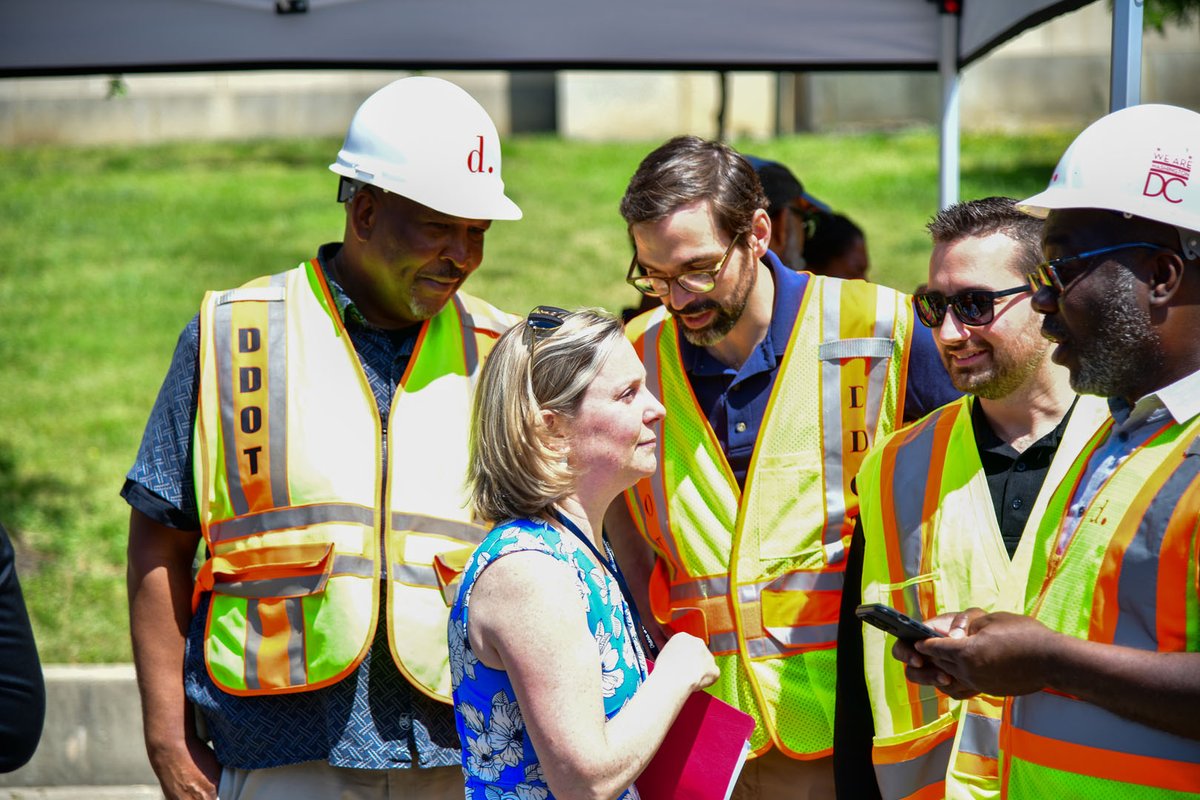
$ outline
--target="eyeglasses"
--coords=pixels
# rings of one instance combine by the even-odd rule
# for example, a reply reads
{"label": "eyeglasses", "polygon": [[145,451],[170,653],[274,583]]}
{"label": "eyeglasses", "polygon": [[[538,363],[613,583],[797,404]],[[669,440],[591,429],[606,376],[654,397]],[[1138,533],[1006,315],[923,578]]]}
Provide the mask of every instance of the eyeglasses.
{"label": "eyeglasses", "polygon": [[1063,272],[1063,267],[1074,262],[1086,261],[1102,255],[1125,249],[1136,248],[1167,249],[1160,245],[1144,242],[1133,242],[1113,245],[1070,256],[1044,261],[1037,265],[1034,271],[1027,273],[1030,291],[1036,293],[1044,288],[1049,288],[1061,293],[1071,283],[1085,272],[1091,265],[1086,263],[1075,266],[1068,272]]}
{"label": "eyeglasses", "polygon": [[690,270],[668,278],[634,274],[638,269],[645,270],[638,262],[635,252],[627,274],[626,282],[645,295],[655,297],[664,297],[670,294],[670,282],[676,282],[685,291],[695,294],[704,294],[712,291],[715,287],[717,279],[727,264],[735,246],[741,238],[741,234],[735,235],[717,265],[710,269]]}
{"label": "eyeglasses", "polygon": [[978,290],[968,290],[948,297],[939,292],[925,292],[914,295],[916,311],[920,322],[927,327],[936,328],[942,324],[948,309],[952,309],[959,320],[965,325],[975,327],[983,326],[992,322],[994,318],[996,299],[1002,297],[1030,291],[1028,284],[1000,291]]}
{"label": "eyeglasses", "polygon": [[570,313],[564,309],[552,306],[538,305],[527,315],[523,332],[523,341],[530,351],[532,364],[532,355],[537,343],[550,335],[562,325]]}

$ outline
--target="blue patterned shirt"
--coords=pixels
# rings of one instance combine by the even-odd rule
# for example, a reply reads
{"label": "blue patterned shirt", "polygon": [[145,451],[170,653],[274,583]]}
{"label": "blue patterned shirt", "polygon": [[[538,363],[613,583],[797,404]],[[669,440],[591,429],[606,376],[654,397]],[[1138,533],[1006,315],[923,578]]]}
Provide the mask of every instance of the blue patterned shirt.
{"label": "blue patterned shirt", "polygon": [[[575,571],[576,585],[587,609],[586,624],[596,641],[605,714],[610,719],[629,702],[646,677],[646,663],[639,642],[631,633],[635,626],[616,579],[590,554],[585,544],[572,535],[561,536],[557,530],[544,522],[525,519],[507,522],[493,529],[475,551],[467,565],[456,602],[451,609],[448,634],[455,715],[459,735],[463,743],[462,756],[467,800],[548,800],[552,797],[526,730],[508,673],[484,666],[471,649],[467,632],[469,603],[474,583],[483,569],[500,557],[522,551],[540,552],[565,563]],[[636,792],[627,790],[620,796],[624,800],[637,797]]]}
{"label": "blue patterned shirt", "polygon": [[[313,691],[277,696],[238,697],[215,687],[204,664],[203,642],[208,603],[206,595],[192,620],[187,636],[184,679],[188,698],[201,712],[221,764],[248,770],[321,759],[335,766],[365,769],[453,766],[459,763],[460,751],[451,708],[418,692],[399,672],[389,651],[386,624],[379,625],[370,651],[355,672],[334,685]],[[131,505],[163,525],[180,530],[199,530],[192,471],[192,436],[198,392],[199,317],[185,326],[148,422],[136,460],[128,474],[122,494]],[[414,349],[418,326],[396,332],[370,328],[341,288],[327,273],[331,290],[372,389],[382,419],[386,422],[393,394]],[[318,253],[322,265],[328,264],[340,245],[324,245]]]}

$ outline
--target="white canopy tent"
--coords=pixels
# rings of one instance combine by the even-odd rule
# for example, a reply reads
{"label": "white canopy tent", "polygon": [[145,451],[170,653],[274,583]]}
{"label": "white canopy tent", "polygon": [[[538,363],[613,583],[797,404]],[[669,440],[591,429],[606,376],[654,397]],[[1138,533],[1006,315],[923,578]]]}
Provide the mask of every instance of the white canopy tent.
{"label": "white canopy tent", "polygon": [[[960,69],[1024,30],[1093,0],[658,0],[329,0],[277,0],[284,7],[307,9],[300,13],[278,13],[274,0],[5,0],[0,3],[0,77],[209,70],[301,68],[477,69],[669,69],[810,71],[817,70],[939,70],[943,78],[942,205],[956,200],[958,181],[958,77]],[[1114,68],[1114,104],[1137,102],[1129,87],[1140,81],[1140,3],[1116,0],[1118,24],[1114,24],[1114,64],[1121,63],[1121,74]]]}

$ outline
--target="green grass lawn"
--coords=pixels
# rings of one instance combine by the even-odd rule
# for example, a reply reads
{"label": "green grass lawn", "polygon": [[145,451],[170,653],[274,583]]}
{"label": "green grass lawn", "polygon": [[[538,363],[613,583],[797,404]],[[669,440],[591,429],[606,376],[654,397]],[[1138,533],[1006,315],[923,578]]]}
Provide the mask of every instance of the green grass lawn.
{"label": "green grass lawn", "polygon": [[[326,170],[340,143],[331,139],[229,144],[211,143],[129,148],[41,148],[0,152],[0,399],[0,518],[14,537],[21,576],[44,662],[112,662],[130,659],[123,580],[127,507],[118,495],[179,332],[196,310],[205,288],[229,288],[260,274],[283,270],[314,254],[316,244],[341,238],[342,212],[334,200],[337,178]],[[540,302],[564,306],[597,305],[616,310],[637,300],[622,280],[630,252],[617,206],[627,180],[644,154],[659,143],[585,144],[544,137],[515,137],[506,142],[504,171],[509,193],[526,212],[523,222],[497,222],[488,235],[484,266],[469,282],[470,291],[517,313]],[[868,234],[873,279],[908,291],[924,278],[928,248],[923,226],[937,206],[937,142],[932,132],[798,137],[735,144],[745,151],[792,165],[810,191],[854,218]],[[1017,137],[967,135],[962,142],[963,199],[996,194],[1025,195],[1042,188],[1074,131]]]}

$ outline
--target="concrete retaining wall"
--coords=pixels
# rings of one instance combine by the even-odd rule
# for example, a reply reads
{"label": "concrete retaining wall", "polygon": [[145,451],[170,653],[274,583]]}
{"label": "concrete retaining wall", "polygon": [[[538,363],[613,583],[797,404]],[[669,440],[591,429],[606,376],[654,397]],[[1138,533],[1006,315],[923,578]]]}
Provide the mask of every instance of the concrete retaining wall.
{"label": "concrete retaining wall", "polygon": [[[0,775],[0,800],[33,798],[104,797],[102,792],[88,791],[89,787],[123,787],[115,797],[142,797],[148,786],[154,787],[149,796],[158,797],[157,782],[145,754],[140,702],[132,664],[79,666],[46,665],[44,669],[47,697],[45,726],[37,751],[29,763],[17,771]],[[46,794],[51,786],[73,794]]]}

